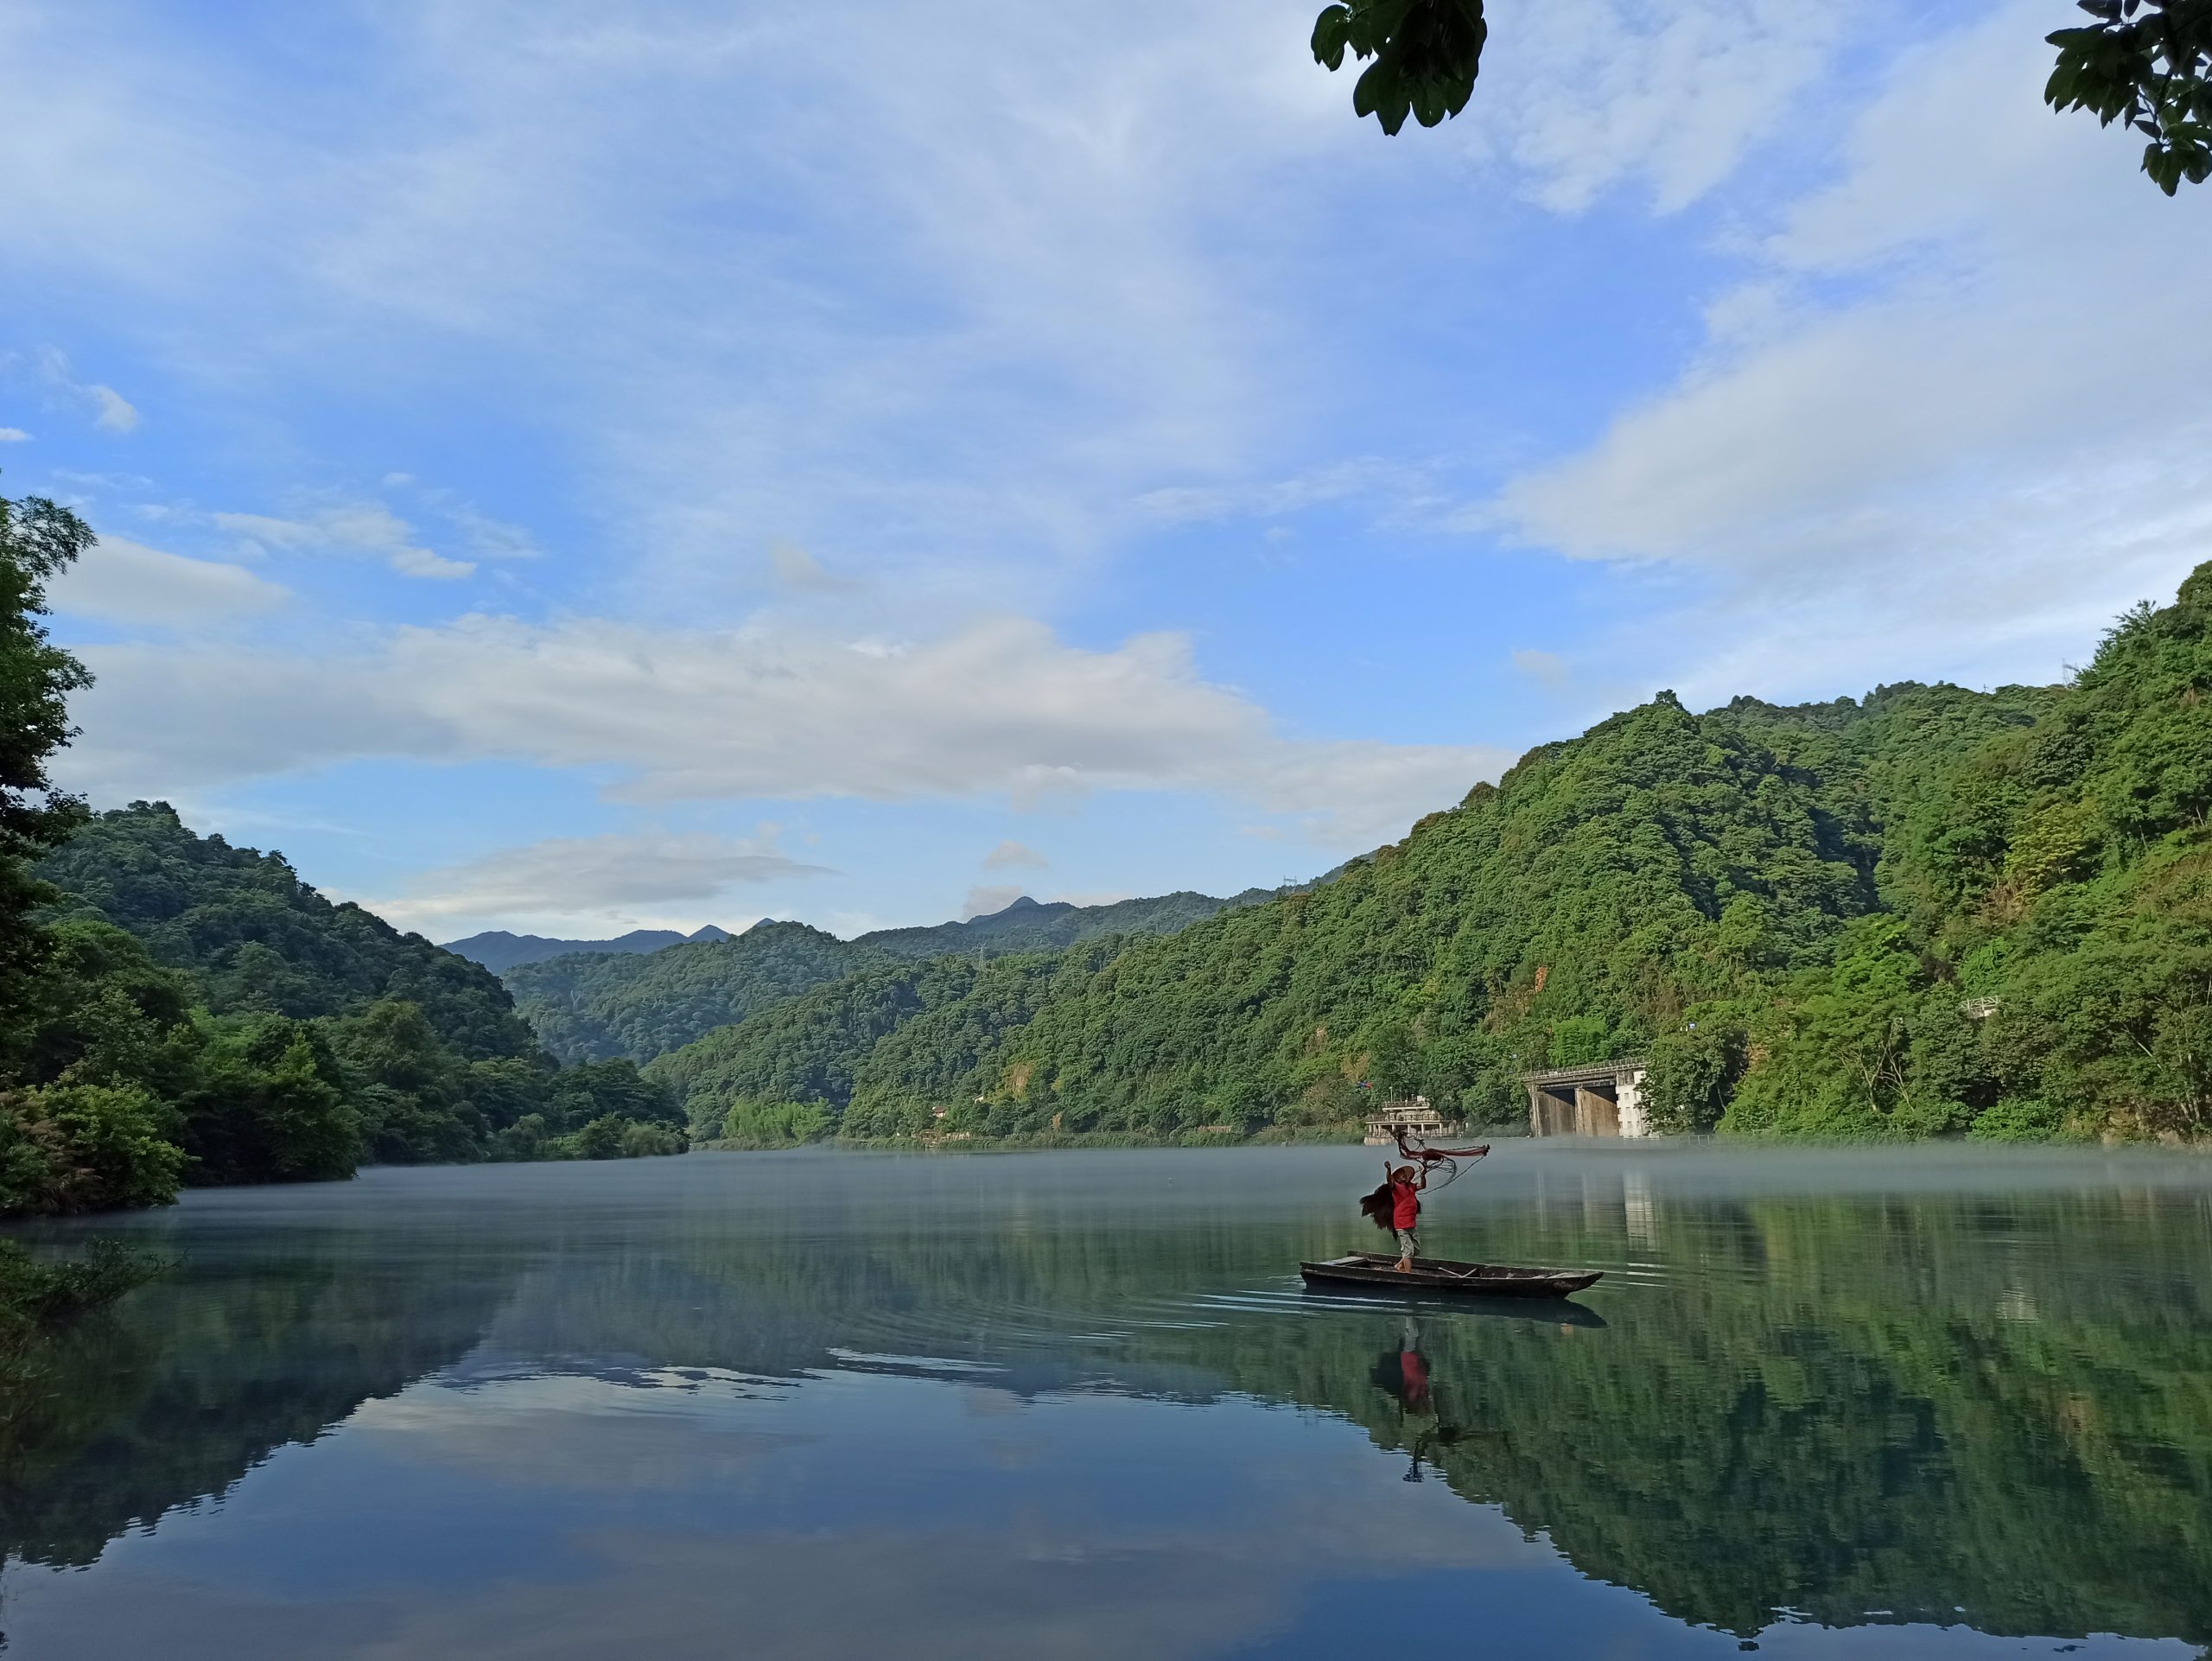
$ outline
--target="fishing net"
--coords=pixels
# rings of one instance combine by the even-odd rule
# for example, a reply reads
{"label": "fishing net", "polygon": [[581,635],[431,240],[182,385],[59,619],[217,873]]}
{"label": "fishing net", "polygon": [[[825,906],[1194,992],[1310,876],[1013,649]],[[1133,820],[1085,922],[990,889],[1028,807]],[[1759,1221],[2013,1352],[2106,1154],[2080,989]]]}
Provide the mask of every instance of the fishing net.
{"label": "fishing net", "polygon": [[[1397,1150],[1405,1161],[1417,1164],[1426,1174],[1425,1188],[1430,1192],[1450,1185],[1461,1174],[1463,1160],[1471,1161],[1488,1155],[1488,1144],[1465,1149],[1434,1149],[1402,1130],[1394,1132]],[[1392,1183],[1388,1181],[1359,1200],[1361,1212],[1382,1231],[1392,1231]]]}

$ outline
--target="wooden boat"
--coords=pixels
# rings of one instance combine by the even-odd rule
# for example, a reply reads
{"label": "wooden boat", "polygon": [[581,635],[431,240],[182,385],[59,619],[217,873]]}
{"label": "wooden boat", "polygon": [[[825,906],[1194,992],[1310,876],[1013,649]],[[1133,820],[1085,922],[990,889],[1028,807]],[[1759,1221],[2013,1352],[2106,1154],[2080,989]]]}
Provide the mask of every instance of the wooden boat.
{"label": "wooden boat", "polygon": [[1602,1271],[1563,1271],[1416,1257],[1409,1271],[1399,1272],[1395,1256],[1355,1252],[1332,1260],[1300,1263],[1300,1274],[1308,1283],[1348,1284],[1382,1289],[1441,1291],[1491,1297],[1562,1298],[1586,1289],[1602,1277]]}

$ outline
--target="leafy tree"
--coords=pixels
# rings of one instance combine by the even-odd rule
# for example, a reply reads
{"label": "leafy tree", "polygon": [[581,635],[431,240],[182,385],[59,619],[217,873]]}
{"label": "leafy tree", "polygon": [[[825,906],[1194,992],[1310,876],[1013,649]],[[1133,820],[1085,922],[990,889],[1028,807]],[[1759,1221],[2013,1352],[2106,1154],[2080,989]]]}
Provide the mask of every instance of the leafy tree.
{"label": "leafy tree", "polygon": [[2148,137],[2141,169],[2170,197],[2182,181],[2201,184],[2212,172],[2212,0],[2080,0],[2080,8],[2096,20],[2089,25],[2059,30],[2046,38],[2060,51],[2044,96],[2055,110],[2088,109],[2107,127],[2117,120]]}
{"label": "leafy tree", "polygon": [[341,1180],[351,1176],[368,1152],[350,1080],[327,1028],[277,1015],[225,1021],[205,1019],[196,1078],[182,1101],[184,1147],[194,1159],[193,1181],[226,1183]]}
{"label": "leafy tree", "polygon": [[93,539],[90,528],[75,513],[35,496],[18,502],[0,498],[0,1047],[10,1041],[28,983],[38,972],[45,944],[28,924],[45,893],[29,869],[29,862],[63,842],[83,820],[82,803],[53,789],[48,768],[51,757],[69,738],[67,694],[89,684],[90,677],[78,659],[52,644],[44,625],[45,584],[82,555]]}
{"label": "leafy tree", "polygon": [[187,1156],[171,1138],[174,1115],[138,1085],[59,1084],[0,1091],[0,1214],[64,1214],[170,1203],[175,1196]]}
{"label": "leafy tree", "polygon": [[1355,83],[1353,102],[1356,116],[1374,115],[1386,134],[1396,135],[1410,113],[1426,128],[1459,113],[1471,96],[1488,32],[1482,0],[1344,0],[1324,8],[1316,20],[1311,43],[1315,60],[1333,72],[1341,67],[1347,53],[1370,65]]}
{"label": "leafy tree", "polygon": [[[2046,40],[2059,51],[2043,96],[2055,111],[2088,110],[2107,127],[2117,121],[2147,136],[2142,170],[2170,197],[2183,180],[2198,184],[2212,175],[2212,0],[2078,0],[2092,23],[2053,32]],[[1409,113],[1425,128],[1460,112],[1471,99],[1488,35],[1483,0],[1337,0],[1319,12],[1310,41],[1315,60],[1333,73],[1348,56],[1368,65],[1353,86],[1355,116],[1374,116],[1385,134],[1397,135]]]}

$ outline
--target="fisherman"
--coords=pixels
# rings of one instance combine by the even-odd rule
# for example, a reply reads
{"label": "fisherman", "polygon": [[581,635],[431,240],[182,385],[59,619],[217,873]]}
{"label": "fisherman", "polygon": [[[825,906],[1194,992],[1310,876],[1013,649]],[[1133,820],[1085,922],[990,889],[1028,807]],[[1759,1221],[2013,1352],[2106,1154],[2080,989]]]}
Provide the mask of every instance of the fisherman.
{"label": "fisherman", "polygon": [[1478,1160],[1489,1153],[1488,1144],[1469,1149],[1432,1149],[1416,1141],[1409,1143],[1402,1130],[1396,1136],[1398,1150],[1410,1163],[1395,1167],[1386,1160],[1384,1184],[1361,1198],[1358,1207],[1377,1229],[1393,1234],[1400,1249],[1397,1271],[1410,1273],[1419,1253],[1418,1225],[1421,1192],[1431,1186],[1431,1175],[1440,1169],[1443,1177],[1435,1186],[1446,1186],[1459,1174],[1460,1159]]}
{"label": "fisherman", "polygon": [[1389,1170],[1386,1161],[1391,1205],[1391,1226],[1401,1252],[1395,1270],[1402,1274],[1410,1272],[1419,1251],[1418,1225],[1421,1206],[1421,1193],[1427,1186],[1427,1170],[1409,1164]]}

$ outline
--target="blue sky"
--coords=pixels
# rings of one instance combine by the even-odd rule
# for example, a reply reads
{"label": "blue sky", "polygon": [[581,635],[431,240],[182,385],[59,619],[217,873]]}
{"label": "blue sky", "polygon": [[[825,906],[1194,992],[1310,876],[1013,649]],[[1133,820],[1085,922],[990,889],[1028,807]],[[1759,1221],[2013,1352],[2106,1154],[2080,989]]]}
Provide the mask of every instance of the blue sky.
{"label": "blue sky", "polygon": [[2131,141],[2037,102],[2061,1],[1827,7],[1791,0],[1498,0],[1475,102],[1446,127],[1385,140],[1304,51],[1311,8],[1249,0],[1095,7],[440,0],[380,4],[0,3],[0,490],[71,501],[103,543],[56,591],[57,630],[96,670],[66,776],[102,804],[166,797],[198,827],[285,852],[313,882],[442,939],[495,925],[572,934],[796,916],[846,932],[987,909],[1016,892],[1083,899],[1277,882],[1390,838],[1521,752],[1670,686],[1693,703],[1856,695],[1886,679],[2053,680],[2126,603],[2170,595],[2212,524],[2212,334],[2197,327],[2212,196],[2166,200],[2139,177]]}

